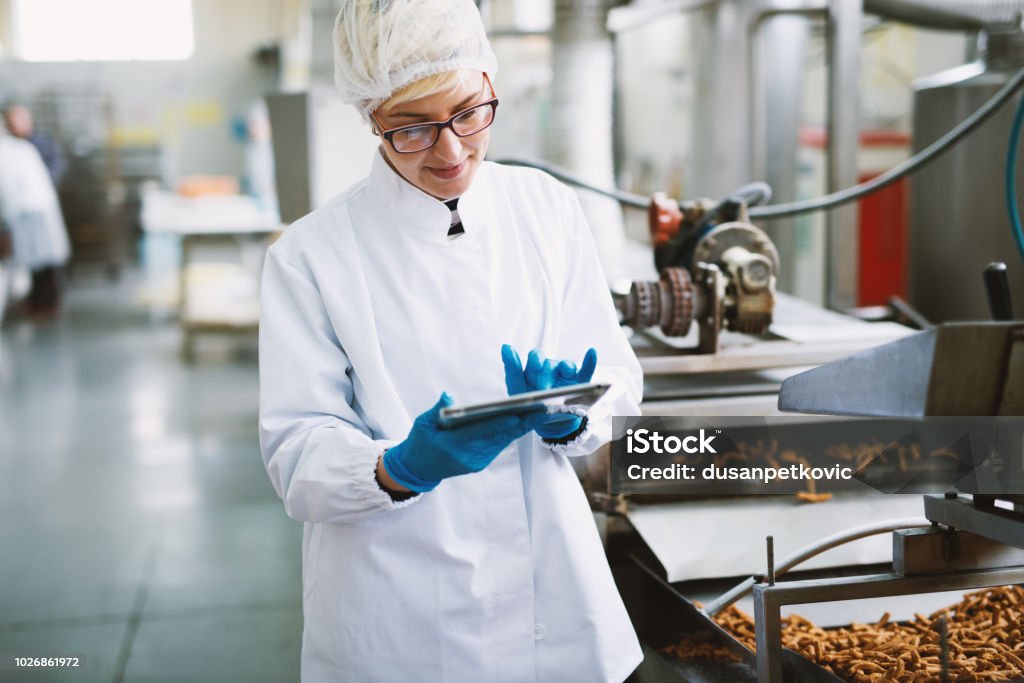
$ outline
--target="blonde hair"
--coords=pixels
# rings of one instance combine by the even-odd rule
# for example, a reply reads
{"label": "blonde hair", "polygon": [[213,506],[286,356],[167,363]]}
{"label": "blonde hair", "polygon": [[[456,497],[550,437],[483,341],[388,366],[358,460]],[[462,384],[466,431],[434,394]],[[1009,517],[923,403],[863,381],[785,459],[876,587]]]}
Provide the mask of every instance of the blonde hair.
{"label": "blonde hair", "polygon": [[401,88],[390,97],[379,105],[378,109],[390,109],[433,94],[453,92],[463,86],[468,79],[467,74],[472,73],[465,70],[455,70],[434,74],[415,81]]}

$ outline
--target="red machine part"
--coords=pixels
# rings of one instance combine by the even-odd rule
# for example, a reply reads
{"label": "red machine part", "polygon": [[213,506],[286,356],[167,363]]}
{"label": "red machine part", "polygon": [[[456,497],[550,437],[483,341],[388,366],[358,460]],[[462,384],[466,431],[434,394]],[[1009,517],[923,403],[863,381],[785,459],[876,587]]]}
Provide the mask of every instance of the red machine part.
{"label": "red machine part", "polygon": [[[859,225],[859,247],[858,306],[882,305],[893,295],[903,298],[907,297],[907,236],[909,227],[908,214],[908,187],[906,179],[901,180],[860,200]],[[875,173],[861,173],[859,183],[868,180],[879,174]]]}
{"label": "red machine part", "polygon": [[679,231],[684,215],[677,201],[671,199],[664,192],[657,192],[652,195],[648,211],[649,229],[653,245],[657,248],[666,245]]}
{"label": "red machine part", "polygon": [[[905,298],[907,293],[907,249],[909,228],[908,181],[904,178],[881,190],[859,200],[858,306],[882,305],[893,295]],[[860,169],[857,182],[866,182],[910,156],[911,137],[903,130],[863,130],[859,137],[860,153]],[[823,151],[827,144],[827,136],[824,129],[811,128],[800,131],[800,144],[807,149]]]}

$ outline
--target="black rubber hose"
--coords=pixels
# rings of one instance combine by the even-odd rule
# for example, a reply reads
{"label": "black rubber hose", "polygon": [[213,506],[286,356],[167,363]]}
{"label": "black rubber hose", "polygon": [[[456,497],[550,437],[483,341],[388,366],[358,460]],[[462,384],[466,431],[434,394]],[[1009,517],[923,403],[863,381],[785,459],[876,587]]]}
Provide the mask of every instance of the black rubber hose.
{"label": "black rubber hose", "polygon": [[497,163],[505,165],[529,167],[541,170],[567,184],[585,189],[603,196],[615,199],[624,205],[646,210],[651,202],[651,198],[615,188],[611,189],[602,188],[591,184],[566,169],[543,162],[516,158],[504,158],[493,160]]}
{"label": "black rubber hose", "polygon": [[744,201],[749,208],[770,201],[772,197],[772,190],[769,184],[762,181],[756,181],[743,186],[730,193],[730,197],[740,199]]}
{"label": "black rubber hose", "polygon": [[[614,199],[625,205],[646,210],[652,201],[649,197],[616,188],[609,189],[596,186],[565,169],[545,162],[510,157],[492,160],[496,163],[505,165],[526,167],[538,169],[565,183]],[[755,181],[742,186],[729,195],[741,199],[750,207],[771,200],[772,192],[770,185],[761,181]]]}
{"label": "black rubber hose", "polygon": [[[893,168],[869,181],[814,199],[775,205],[754,207],[749,210],[749,217],[766,220],[789,217],[832,208],[854,201],[883,188],[916,171],[942,154],[976,129],[1009,100],[1024,84],[1024,68],[1022,68],[995,94],[983,105],[970,116],[922,151]],[[537,168],[568,184],[578,187],[615,199],[624,205],[647,210],[651,200],[645,196],[617,189],[608,189],[595,186],[564,169],[546,163],[520,159],[508,158],[495,161],[503,164]]]}

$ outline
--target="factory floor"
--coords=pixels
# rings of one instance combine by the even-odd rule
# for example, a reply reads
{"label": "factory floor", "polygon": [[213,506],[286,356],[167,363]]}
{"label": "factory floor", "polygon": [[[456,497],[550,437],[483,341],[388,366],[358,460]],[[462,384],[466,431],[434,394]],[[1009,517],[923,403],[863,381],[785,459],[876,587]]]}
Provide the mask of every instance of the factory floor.
{"label": "factory floor", "polygon": [[[129,273],[117,285],[98,280],[73,281],[59,319],[37,323],[10,316],[0,335],[0,681],[94,682],[169,681],[297,681],[301,638],[300,525],[286,517],[263,469],[257,444],[257,369],[254,339],[206,349],[192,366],[181,362],[180,333],[173,320],[155,320],[137,304],[138,281]],[[3,656],[85,656],[79,670],[3,671]]]}

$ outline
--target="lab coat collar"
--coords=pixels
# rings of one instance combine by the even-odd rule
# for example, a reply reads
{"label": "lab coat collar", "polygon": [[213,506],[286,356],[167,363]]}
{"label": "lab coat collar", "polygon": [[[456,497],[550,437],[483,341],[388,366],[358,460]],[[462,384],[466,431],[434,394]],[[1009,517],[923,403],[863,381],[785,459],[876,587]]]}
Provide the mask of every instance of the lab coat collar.
{"label": "lab coat collar", "polygon": [[[387,162],[382,151],[379,147],[372,162],[368,185],[384,209],[395,215],[398,230],[412,229],[431,237],[446,240],[451,223],[451,212],[443,202],[427,194],[403,178]],[[482,164],[469,189],[459,199],[459,213],[467,234],[473,231],[475,221],[470,217],[475,215],[476,197],[480,192],[482,176],[486,175],[486,164]]]}

